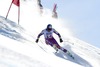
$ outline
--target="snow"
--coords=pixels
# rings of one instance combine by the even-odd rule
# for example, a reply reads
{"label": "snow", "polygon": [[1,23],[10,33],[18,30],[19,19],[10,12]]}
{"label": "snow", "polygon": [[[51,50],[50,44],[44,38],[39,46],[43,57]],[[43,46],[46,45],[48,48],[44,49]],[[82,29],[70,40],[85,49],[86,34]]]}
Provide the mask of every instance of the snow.
{"label": "snow", "polygon": [[[5,26],[3,28],[3,24],[7,21],[3,21],[2,23],[1,21],[1,26],[2,26],[0,30],[0,38],[2,38],[0,44],[0,50],[1,48],[0,53],[1,51],[0,55],[1,53],[0,58],[2,63],[1,63],[2,65],[13,66],[19,67],[23,66],[26,67],[24,66],[29,67],[35,67],[33,66],[37,67],[41,67],[39,66],[46,67],[50,67],[48,66],[52,67],[56,66],[61,67],[62,65],[66,65],[65,66],[69,64],[69,66],[71,66],[75,65],[80,67],[80,66],[72,62],[64,60],[55,56],[53,53],[50,53],[54,50],[52,49],[53,50],[49,53],[48,51],[48,53],[44,51],[39,47],[38,46],[34,41],[32,42],[26,39],[29,39],[27,38],[22,37],[24,38],[18,38],[15,36],[13,40],[13,34],[17,33],[16,34],[16,35],[20,33],[20,37],[22,33],[23,35],[24,33],[24,36],[26,35],[27,37],[31,37],[29,36],[23,32],[23,33],[17,32],[18,30],[17,28],[14,32],[10,31],[13,29],[14,31],[14,28],[7,29],[7,30],[5,29],[12,25],[10,25],[9,22],[7,23],[8,27]],[[8,34],[4,32],[5,31],[7,31],[8,33],[12,33],[10,34]],[[3,33],[2,30],[4,30]],[[59,65],[59,66],[57,65],[58,63]],[[67,62],[68,64],[65,63]],[[42,45],[44,45],[43,43]],[[31,61],[33,62],[30,62]],[[17,65],[19,66],[16,66]]]}
{"label": "snow", "polygon": [[[100,67],[100,49],[93,46],[87,43],[76,38],[71,36],[72,34],[69,30],[68,28],[62,26],[65,26],[62,24],[63,20],[59,19],[55,19],[51,17],[51,13],[49,9],[45,8],[43,15],[40,15],[37,5],[36,0],[32,0],[26,1],[25,2],[21,0],[21,14],[20,25],[17,24],[16,16],[15,16],[12,14],[11,13],[16,12],[17,7],[13,5],[12,10],[10,14],[9,19],[5,20],[3,16],[4,16],[6,12],[5,9],[7,10],[8,8],[8,4],[10,4],[11,0],[7,0],[10,3],[6,4],[5,3],[4,9],[0,11],[0,13],[2,16],[0,16],[0,52],[0,67],[60,67],[64,66],[73,67]],[[58,30],[61,34],[63,38],[64,42],[63,43],[59,43],[58,38],[56,35],[54,35],[58,42],[61,46],[67,49],[72,53],[75,58],[74,60],[66,54],[61,51],[60,51],[57,53],[55,53],[55,50],[51,47],[50,46],[45,44],[43,37],[43,35],[40,39],[39,43],[35,43],[35,40],[39,32],[40,34],[41,30],[45,28],[48,23],[52,24],[54,28]],[[4,7],[2,5],[4,4],[1,4],[6,2],[6,0],[3,0],[4,1],[0,1],[0,8]],[[11,20],[13,21],[10,21]],[[63,31],[65,32],[62,32]]]}

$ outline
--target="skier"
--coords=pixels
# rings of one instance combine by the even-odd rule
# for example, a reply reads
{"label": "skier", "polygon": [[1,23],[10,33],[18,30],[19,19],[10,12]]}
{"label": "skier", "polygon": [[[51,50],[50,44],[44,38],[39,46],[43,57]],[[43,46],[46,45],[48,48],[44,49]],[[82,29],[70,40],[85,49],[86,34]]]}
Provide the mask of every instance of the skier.
{"label": "skier", "polygon": [[54,7],[52,13],[52,17],[54,18],[58,18],[58,15],[56,11],[57,9],[57,4],[54,4]]}
{"label": "skier", "polygon": [[43,7],[41,3],[41,0],[38,0],[38,4],[41,10],[42,8],[43,10]]}
{"label": "skier", "polygon": [[44,34],[46,44],[52,46],[57,52],[59,48],[61,50],[65,53],[69,53],[69,51],[68,51],[59,45],[55,39],[54,40],[53,33],[54,33],[58,35],[60,40],[60,42],[64,42],[63,41],[60,34],[53,28],[52,29],[52,25],[50,24],[48,24],[46,29],[42,30],[42,31],[38,36],[36,40],[36,43],[38,43],[40,36]]}
{"label": "skier", "polygon": [[38,5],[40,10],[40,13],[43,13],[43,7],[41,3],[41,0],[37,0]]}

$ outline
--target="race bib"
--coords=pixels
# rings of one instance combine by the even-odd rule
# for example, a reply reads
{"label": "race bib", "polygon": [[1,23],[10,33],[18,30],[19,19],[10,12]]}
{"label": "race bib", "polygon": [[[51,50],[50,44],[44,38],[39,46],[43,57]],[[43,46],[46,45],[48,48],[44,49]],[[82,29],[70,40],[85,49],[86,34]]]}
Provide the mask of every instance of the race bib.
{"label": "race bib", "polygon": [[52,34],[48,33],[46,34],[47,36],[47,38],[52,38]]}

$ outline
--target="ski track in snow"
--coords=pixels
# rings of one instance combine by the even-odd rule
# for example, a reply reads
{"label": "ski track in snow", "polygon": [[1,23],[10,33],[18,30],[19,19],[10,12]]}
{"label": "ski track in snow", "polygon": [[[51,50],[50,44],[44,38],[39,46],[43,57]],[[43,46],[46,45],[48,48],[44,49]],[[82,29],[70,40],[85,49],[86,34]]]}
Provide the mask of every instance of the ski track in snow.
{"label": "ski track in snow", "polygon": [[42,62],[35,60],[34,60],[31,58],[27,56],[23,55],[19,53],[14,52],[14,51],[8,49],[1,46],[0,47],[0,67],[52,67]]}
{"label": "ski track in snow", "polygon": [[[24,39],[20,33],[16,31],[16,27],[18,27],[17,24],[9,20],[6,20],[9,22],[6,22],[5,18],[2,17],[2,20],[0,17],[0,34],[15,40],[21,41],[19,40],[24,40],[25,38]],[[13,28],[14,28],[14,29],[13,30]],[[20,29],[21,29],[21,28],[20,27]]]}

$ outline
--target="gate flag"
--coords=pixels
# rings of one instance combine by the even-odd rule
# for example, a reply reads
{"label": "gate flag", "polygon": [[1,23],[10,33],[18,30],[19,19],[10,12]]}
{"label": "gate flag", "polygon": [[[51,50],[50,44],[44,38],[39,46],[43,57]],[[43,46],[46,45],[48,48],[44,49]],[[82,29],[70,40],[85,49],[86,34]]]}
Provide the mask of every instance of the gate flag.
{"label": "gate flag", "polygon": [[12,5],[13,4],[17,6],[18,6],[18,23],[19,25],[20,15],[20,0],[12,0],[12,1],[9,8],[5,19],[7,19],[8,15]]}
{"label": "gate flag", "polygon": [[20,6],[19,1],[20,0],[14,0],[11,2],[17,6]]}

